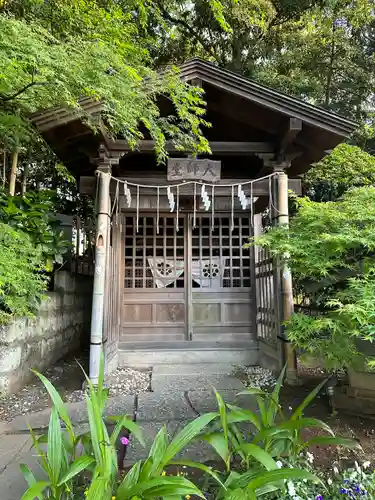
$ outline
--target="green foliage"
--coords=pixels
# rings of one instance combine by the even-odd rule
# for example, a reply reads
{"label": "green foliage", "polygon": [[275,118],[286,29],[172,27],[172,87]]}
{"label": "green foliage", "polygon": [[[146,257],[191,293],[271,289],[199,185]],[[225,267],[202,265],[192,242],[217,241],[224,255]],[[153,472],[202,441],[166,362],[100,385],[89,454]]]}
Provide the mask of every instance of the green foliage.
{"label": "green foliage", "polygon": [[[274,228],[260,237],[256,243],[269,249],[273,255],[285,260],[292,270],[297,300],[312,309],[313,316],[307,316],[301,313],[295,314],[287,325],[288,336],[297,346],[325,361],[327,366],[334,369],[365,364],[365,357],[359,353],[356,347],[357,339],[374,341],[375,325],[373,307],[375,296],[374,253],[375,203],[375,188],[371,186],[348,190],[337,202],[316,203],[308,199],[297,200],[298,209],[296,215],[291,219],[289,229],[285,227]],[[359,182],[366,182],[371,177],[365,171]],[[351,174],[344,171],[343,177],[347,183],[351,182],[348,178]]]}
{"label": "green foliage", "polygon": [[[108,394],[104,386],[104,358],[102,357],[98,386],[93,386],[87,376],[88,390],[86,401],[90,430],[85,435],[78,435],[69,417],[67,409],[55,388],[43,375],[36,373],[43,383],[53,403],[48,433],[38,438],[30,428],[34,446],[47,479],[37,481],[28,467],[22,464],[21,469],[28,484],[28,488],[21,500],[45,499],[70,500],[81,498],[84,489],[84,497],[90,500],[110,500],[114,495],[117,500],[154,500],[158,498],[178,499],[192,495],[198,498],[206,498],[199,488],[183,475],[167,475],[165,469],[170,465],[197,468],[213,480],[213,493],[216,499],[252,499],[272,493],[268,498],[277,498],[277,492],[286,493],[290,482],[309,481],[319,483],[322,490],[321,480],[307,466],[301,468],[300,452],[305,450],[311,444],[352,446],[352,441],[329,436],[321,436],[304,443],[300,432],[307,427],[315,427],[333,434],[326,424],[317,420],[304,418],[303,411],[320,390],[321,385],[307,397],[288,419],[283,416],[279,401],[279,396],[284,370],[281,374],[272,394],[256,390],[245,391],[257,399],[259,413],[226,404],[218,393],[216,393],[219,411],[202,415],[191,422],[169,442],[165,425],[160,429],[151,447],[147,458],[138,462],[119,480],[117,467],[116,444],[122,428],[126,428],[144,446],[144,441],[140,427],[126,416],[113,417],[109,420],[115,425],[110,435],[107,429],[108,420],[103,417]],[[203,464],[176,458],[191,441],[202,435],[224,460],[227,471],[224,475]],[[237,424],[249,424],[254,430],[245,438],[243,432],[238,429]],[[283,468],[280,460],[276,461],[280,456],[289,465]],[[79,448],[83,448],[83,454],[79,454]],[[241,461],[234,460],[237,455]]]}
{"label": "green foliage", "polygon": [[[356,462],[355,466],[344,470],[340,472],[336,466],[333,467],[334,471],[319,475],[325,486],[311,482],[307,484],[302,481],[289,481],[287,484],[287,494],[273,493],[264,496],[265,499],[270,500],[293,499],[297,498],[301,500],[321,499],[340,500],[344,498],[371,498],[375,497],[375,472],[371,470],[369,462],[365,462],[361,468]],[[311,456],[312,462],[314,457]]]}
{"label": "green foliage", "polygon": [[44,259],[42,253],[41,248],[35,248],[32,240],[27,234],[0,221],[0,323],[8,322],[14,316],[24,316],[28,315],[36,310],[46,288],[46,281],[42,272],[44,268]]}
{"label": "green foliage", "polygon": [[308,191],[309,197],[317,201],[334,201],[341,196],[344,192],[353,187],[370,186],[375,186],[375,157],[367,153],[358,147],[346,144],[339,144],[330,154],[326,156],[311,169],[304,177],[304,181]]}
{"label": "green foliage", "polygon": [[55,194],[53,192],[44,190],[45,191],[30,192],[23,196],[9,196],[0,191],[0,221],[1,221],[28,234],[37,249],[41,251],[46,263],[46,268],[51,271],[55,262],[59,264],[63,264],[63,256],[72,244],[66,240],[63,231],[58,229],[58,222],[53,214]]}
{"label": "green foliage", "polygon": [[[309,480],[319,482],[321,481],[306,468],[297,468],[302,465],[301,456],[311,445],[328,445],[357,446],[352,440],[336,437],[326,423],[314,418],[304,418],[303,411],[313,400],[321,389],[325,382],[312,391],[289,417],[284,416],[279,400],[281,386],[286,368],[283,369],[272,393],[252,388],[241,393],[255,398],[258,408],[254,411],[224,403],[220,395],[216,392],[220,418],[203,437],[214,449],[225,463],[227,476],[217,498],[256,498],[266,493],[279,491],[282,496],[286,494],[286,481]],[[301,433],[308,428],[315,428],[329,435],[315,437],[305,442]],[[291,468],[282,468],[280,458],[287,460]]]}
{"label": "green foliage", "polygon": [[[19,120],[19,127],[8,128],[0,125],[4,132],[0,140],[8,150],[27,141],[30,135],[28,123],[28,113],[53,106],[62,106],[86,120],[95,130],[99,124],[98,120],[91,117],[81,105],[83,97],[101,102],[103,120],[99,123],[110,133],[122,136],[133,144],[145,134],[140,129],[147,130],[156,141],[156,150],[159,160],[165,159],[165,139],[173,139],[178,147],[196,151],[209,151],[208,144],[201,132],[201,125],[207,125],[203,119],[204,105],[200,90],[189,86],[180,80],[177,71],[173,69],[158,73],[150,69],[147,51],[140,36],[132,13],[121,10],[115,1],[108,1],[104,8],[92,0],[75,0],[71,2],[56,0],[45,2],[37,0],[27,2],[20,8],[18,2],[10,2],[6,9],[0,13],[0,31],[2,35],[0,47],[0,115],[7,120]],[[161,116],[157,100],[162,96],[171,103],[171,112],[166,116]]]}

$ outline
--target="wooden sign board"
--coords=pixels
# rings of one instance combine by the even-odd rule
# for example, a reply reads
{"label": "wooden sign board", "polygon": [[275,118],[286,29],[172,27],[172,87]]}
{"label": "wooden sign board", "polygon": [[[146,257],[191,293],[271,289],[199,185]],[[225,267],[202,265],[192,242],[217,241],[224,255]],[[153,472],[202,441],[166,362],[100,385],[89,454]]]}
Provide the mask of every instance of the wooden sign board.
{"label": "wooden sign board", "polygon": [[169,158],[167,165],[167,177],[168,181],[191,181],[189,180],[205,181],[210,183],[214,183],[219,181],[221,177],[221,162],[207,159],[176,158]]}

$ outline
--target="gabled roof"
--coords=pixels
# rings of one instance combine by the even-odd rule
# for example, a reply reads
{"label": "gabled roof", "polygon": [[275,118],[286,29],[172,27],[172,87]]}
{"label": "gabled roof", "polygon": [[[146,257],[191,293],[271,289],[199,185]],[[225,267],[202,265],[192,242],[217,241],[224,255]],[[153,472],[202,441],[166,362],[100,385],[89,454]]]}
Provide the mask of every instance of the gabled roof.
{"label": "gabled roof", "polygon": [[230,93],[249,100],[262,106],[286,115],[301,119],[303,122],[328,131],[343,137],[349,137],[358,126],[355,122],[335,113],[275,90],[269,87],[262,85],[231,71],[221,68],[214,64],[203,60],[199,58],[193,58],[181,65],[181,75],[183,79],[189,81],[193,79],[199,79],[213,86]]}

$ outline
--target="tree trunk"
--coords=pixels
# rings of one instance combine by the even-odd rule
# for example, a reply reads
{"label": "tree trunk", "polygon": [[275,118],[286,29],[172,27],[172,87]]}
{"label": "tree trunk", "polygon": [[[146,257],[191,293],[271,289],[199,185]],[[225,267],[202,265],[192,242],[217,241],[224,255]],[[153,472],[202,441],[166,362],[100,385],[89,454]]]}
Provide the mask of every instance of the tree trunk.
{"label": "tree trunk", "polygon": [[6,181],[6,158],[7,160],[6,150],[4,150],[3,155],[3,172],[2,183],[3,189],[5,189]]}
{"label": "tree trunk", "polygon": [[333,76],[334,69],[335,53],[336,48],[335,45],[335,31],[336,33],[335,18],[332,23],[332,33],[331,46],[329,62],[328,69],[326,84],[325,95],[325,106],[328,107],[330,103],[331,99],[331,88]]}
{"label": "tree trunk", "polygon": [[24,167],[23,173],[22,186],[22,190],[21,192],[23,197],[26,193],[27,189],[27,180],[29,167],[29,163],[26,163]]}
{"label": "tree trunk", "polygon": [[19,150],[17,147],[13,152],[12,157],[12,161],[10,178],[9,193],[12,196],[16,195],[15,194],[15,189],[17,173],[18,161]]}

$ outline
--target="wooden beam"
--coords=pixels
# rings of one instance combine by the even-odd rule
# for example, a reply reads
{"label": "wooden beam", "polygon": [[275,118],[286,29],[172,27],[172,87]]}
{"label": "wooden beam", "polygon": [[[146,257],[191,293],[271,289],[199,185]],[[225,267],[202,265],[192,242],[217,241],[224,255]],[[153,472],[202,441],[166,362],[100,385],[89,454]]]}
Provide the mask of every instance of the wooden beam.
{"label": "wooden beam", "polygon": [[[214,141],[209,143],[213,154],[234,154],[271,153],[275,152],[275,148],[273,142],[220,142]],[[123,152],[130,152],[132,149],[126,140],[109,140],[107,144],[110,151]],[[135,151],[142,153],[150,153],[154,151],[155,147],[155,140],[140,140]],[[169,153],[187,154],[189,152],[181,152],[175,147],[171,141],[167,141],[166,148]]]}
{"label": "wooden beam", "polygon": [[[95,195],[96,177],[92,176],[81,176],[79,180],[79,190],[80,194],[89,195]],[[215,196],[229,196],[229,188],[219,186],[222,184],[236,184],[248,181],[250,179],[225,179],[215,184]],[[166,176],[163,177],[143,179],[138,177],[133,179],[127,176],[126,180],[144,185],[144,184],[157,185],[170,185],[173,189],[173,183],[168,183]],[[269,183],[268,179],[264,179],[253,184],[253,197],[269,197]],[[301,179],[289,179],[289,190],[291,190],[297,195],[301,195]],[[194,192],[193,184],[188,184],[185,186],[180,187],[180,194],[191,196]],[[156,190],[146,187],[144,188],[140,188],[140,195],[156,195]],[[116,182],[112,180],[111,187],[111,191],[115,195],[116,187]],[[247,193],[248,188],[244,185],[244,189]],[[129,186],[131,190],[136,188]],[[120,189],[120,194],[124,191]],[[125,178],[121,178],[120,179],[125,180]]]}
{"label": "wooden beam", "polygon": [[286,124],[285,127],[280,136],[278,148],[277,152],[279,157],[285,154],[287,149],[289,145],[293,143],[299,133],[302,129],[302,121],[297,118],[291,117]]}

